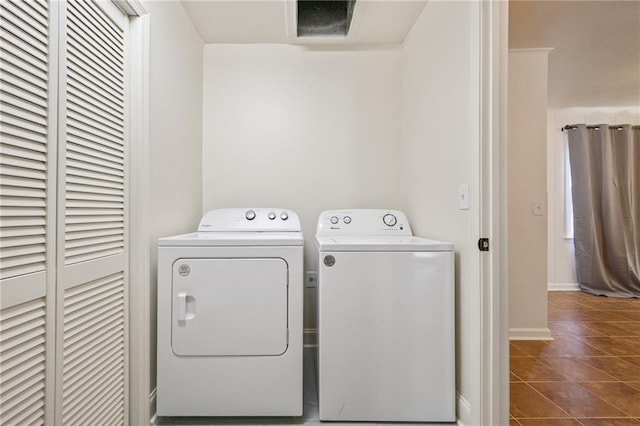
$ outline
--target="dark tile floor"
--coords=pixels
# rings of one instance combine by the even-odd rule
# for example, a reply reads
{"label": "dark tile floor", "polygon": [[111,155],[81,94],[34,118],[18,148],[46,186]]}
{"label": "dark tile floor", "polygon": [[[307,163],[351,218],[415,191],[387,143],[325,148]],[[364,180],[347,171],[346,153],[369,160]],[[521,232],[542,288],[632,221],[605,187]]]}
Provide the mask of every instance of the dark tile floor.
{"label": "dark tile floor", "polygon": [[619,299],[593,296],[582,292],[550,292],[548,297],[549,303],[549,326],[555,341],[511,341],[510,346],[510,404],[511,426],[573,426],[609,426],[640,425],[640,299]]}

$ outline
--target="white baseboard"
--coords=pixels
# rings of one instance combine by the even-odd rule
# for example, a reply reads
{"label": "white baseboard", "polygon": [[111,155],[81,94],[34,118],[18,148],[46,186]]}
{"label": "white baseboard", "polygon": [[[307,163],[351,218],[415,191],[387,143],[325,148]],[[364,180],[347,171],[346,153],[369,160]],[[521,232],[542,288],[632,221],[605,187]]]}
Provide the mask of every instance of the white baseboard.
{"label": "white baseboard", "polygon": [[509,328],[509,340],[533,340],[550,341],[554,340],[552,336],[549,328]]}
{"label": "white baseboard", "polygon": [[577,283],[548,283],[548,291],[580,291],[579,284]]}
{"label": "white baseboard", "polygon": [[318,341],[318,330],[314,328],[306,328],[303,332],[303,343],[304,347],[317,347]]}
{"label": "white baseboard", "polygon": [[471,412],[471,408],[469,403],[460,393],[456,393],[457,405],[457,425],[464,426],[465,422],[467,424],[471,424],[471,418],[470,420]]}

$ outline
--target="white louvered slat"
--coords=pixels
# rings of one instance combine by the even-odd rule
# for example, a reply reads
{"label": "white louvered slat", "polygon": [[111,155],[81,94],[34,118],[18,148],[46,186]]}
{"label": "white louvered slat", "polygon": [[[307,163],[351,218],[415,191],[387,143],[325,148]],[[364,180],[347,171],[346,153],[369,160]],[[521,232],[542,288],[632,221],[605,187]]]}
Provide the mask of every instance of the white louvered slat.
{"label": "white louvered slat", "polygon": [[98,193],[98,189],[102,188],[108,190],[124,194],[124,188],[120,183],[116,182],[112,182],[101,180],[94,180],[80,176],[75,176],[71,175],[67,177],[67,188],[74,187],[74,192],[86,192],[91,193],[95,189]]}
{"label": "white louvered slat", "polygon": [[47,122],[43,114],[44,110],[39,111],[37,110],[27,110],[11,104],[8,102],[2,102],[3,108],[3,116],[5,117],[12,116],[16,117],[20,117],[26,122],[30,122],[38,124],[42,126],[46,126]]}
{"label": "white louvered slat", "polygon": [[96,152],[102,152],[111,155],[115,157],[124,158],[124,147],[119,140],[114,143],[83,132],[81,130],[70,127],[68,130],[68,142],[89,149],[93,150]]}
{"label": "white louvered slat", "polygon": [[[19,198],[23,199],[30,206],[36,205],[35,203],[35,202],[39,203],[37,205],[42,205],[42,199],[46,194],[44,190],[40,189],[21,187],[17,187],[7,186],[2,188],[2,195],[8,199],[11,200],[15,198]],[[6,205],[14,205],[10,203]],[[33,199],[33,202],[30,200]]]}
{"label": "white louvered slat", "polygon": [[[2,182],[1,186],[7,189],[7,193],[11,190],[17,188],[46,189],[47,185],[45,181],[38,178],[39,175],[44,175],[44,173],[31,171],[33,170],[24,169],[23,177],[18,173],[15,168],[9,167],[4,167],[0,166],[0,173],[2,176]],[[4,190],[0,192],[0,196],[5,194]]]}
{"label": "white louvered slat", "polygon": [[[62,385],[63,396],[62,419],[64,424],[95,424],[96,419],[109,415],[113,412],[124,412],[124,307],[122,302],[124,298],[124,273],[117,273],[72,288],[66,291],[64,297],[64,332]],[[105,407],[109,407],[106,413],[102,413]],[[122,423],[121,415],[116,422]]]}
{"label": "white louvered slat", "polygon": [[25,244],[32,245],[36,245],[43,244],[46,240],[43,235],[35,235],[33,236],[26,236],[17,238],[13,238],[4,236],[3,241],[3,247],[13,247],[20,246]]}
{"label": "white louvered slat", "polygon": [[82,224],[90,226],[93,230],[93,224],[99,226],[105,223],[116,223],[120,226],[123,226],[119,215],[100,215],[98,216],[78,216],[72,217],[67,219],[68,224]]}
{"label": "white louvered slat", "polygon": [[97,162],[100,164],[111,167],[115,167],[121,170],[122,168],[122,152],[101,146],[97,146],[87,141],[85,141],[78,143],[71,138],[68,142],[68,150],[77,156],[82,155],[89,157],[88,161],[93,162]]}
{"label": "white louvered slat", "polygon": [[91,231],[93,230],[98,232],[104,229],[122,229],[122,224],[118,223],[110,222],[103,222],[99,223],[92,223],[88,224],[78,223],[70,224],[68,228],[69,232],[73,232]]}
{"label": "white louvered slat", "polygon": [[[15,27],[11,27],[8,22],[0,22],[0,29],[1,32],[0,37],[3,42],[3,49],[9,53],[13,52],[8,47],[14,48],[43,62],[46,62],[48,51],[47,45],[37,41],[30,36],[27,32],[21,31],[16,31]],[[47,69],[46,65],[43,69]]]}
{"label": "white louvered slat", "polygon": [[0,207],[40,207],[44,208],[46,204],[44,200],[40,198],[36,198],[25,196],[10,196],[6,194],[9,192],[14,192],[21,193],[26,195],[30,191],[39,191],[28,188],[23,191],[19,188],[9,188],[3,192],[3,196],[0,200]]}
{"label": "white louvered slat", "polygon": [[[42,64],[46,63],[47,58],[41,51],[32,48],[22,42],[18,42],[14,44],[15,40],[14,36],[10,36],[2,39],[2,46],[0,49],[5,52],[4,58],[8,62],[15,65],[18,64],[27,64],[32,69],[31,73],[37,75],[47,75],[47,68]],[[20,46],[26,46],[27,51]]]}
{"label": "white louvered slat", "polygon": [[35,423],[44,424],[45,355],[45,301],[43,297],[35,300],[0,310],[0,425],[18,425]]}
{"label": "white louvered slat", "polygon": [[28,109],[32,105],[37,108],[47,109],[47,100],[38,95],[38,93],[24,91],[21,87],[17,87],[7,83],[0,81],[0,89],[3,99],[6,99],[8,102]]}
{"label": "white louvered slat", "polygon": [[5,31],[14,35],[21,39],[26,40],[35,47],[39,48],[42,50],[46,51],[48,45],[47,34],[48,34],[46,25],[43,25],[31,20],[24,21],[14,14],[7,8],[17,2],[7,1],[3,1],[2,7],[0,7],[0,28]]}
{"label": "white louvered slat", "polygon": [[101,109],[115,115],[120,114],[121,110],[120,103],[117,99],[113,99],[113,95],[106,91],[98,84],[93,81],[97,78],[79,67],[83,64],[77,64],[71,60],[68,72],[69,78],[68,82],[69,88],[69,94],[76,96],[81,99],[85,99],[88,97],[90,102],[97,108]]}
{"label": "white louvered slat", "polygon": [[[93,2],[91,3],[84,3],[79,6],[85,10],[85,12],[93,18],[92,23],[100,27],[102,33],[118,47],[121,46],[123,35],[122,31],[124,27],[111,19],[113,17],[108,17],[109,14],[105,12]],[[115,49],[115,53],[122,53],[122,50]]]}
{"label": "white louvered slat", "polygon": [[[4,9],[12,15],[18,18],[22,22],[30,25],[34,30],[39,30],[40,34],[46,37],[48,34],[46,30],[48,25],[47,21],[47,17],[37,13],[32,13],[35,11],[22,2],[7,2],[3,6]],[[44,28],[44,31],[40,30]]]}
{"label": "white louvered slat", "polygon": [[119,351],[115,350],[113,352],[99,360],[95,365],[96,368],[87,375],[82,369],[79,369],[78,374],[74,374],[70,371],[67,377],[67,381],[63,383],[63,389],[70,397],[74,397],[77,392],[84,393],[97,383],[97,381],[103,380],[103,376],[110,375],[113,370],[118,368],[118,365],[120,361]]}
{"label": "white louvered slat", "polygon": [[69,234],[69,242],[76,240],[80,240],[90,238],[112,238],[117,236],[118,239],[122,238],[123,228],[119,227],[118,228],[94,229],[97,227],[93,227],[93,229],[89,231],[76,231]]}
{"label": "white louvered slat", "polygon": [[92,200],[102,202],[109,202],[120,203],[121,200],[119,195],[114,195],[102,194],[96,191],[94,192],[89,192],[85,190],[76,191],[70,191],[67,193],[70,200]]}
{"label": "white louvered slat", "polygon": [[[14,129],[20,129],[25,131],[28,133],[40,134],[46,138],[46,133],[39,133],[46,129],[41,123],[32,123],[21,114],[19,115],[14,115],[8,114],[4,112],[0,121],[2,122],[3,128],[3,133],[8,133],[10,132],[4,126],[7,126]],[[15,131],[10,133],[10,134],[16,135]]]}
{"label": "white louvered slat", "polygon": [[28,111],[34,114],[36,114],[42,117],[46,117],[47,106],[45,101],[39,98],[33,97],[34,102],[23,99],[23,93],[12,89],[11,92],[0,91],[0,103],[3,105],[8,105],[24,111]]}
{"label": "white louvered slat", "polygon": [[80,155],[70,152],[68,156],[68,167],[71,168],[81,170],[86,170],[110,176],[114,176],[117,177],[119,182],[124,180],[123,164],[110,164],[106,165],[96,164],[99,162],[91,157]]}
{"label": "white louvered slat", "polygon": [[[82,58],[82,62],[89,67],[91,74],[100,75],[113,90],[119,90],[118,85],[118,81],[122,79],[123,73],[121,66],[121,57],[113,57],[111,52],[107,51],[101,46],[97,44],[96,48],[88,49],[82,39],[86,37],[86,31],[78,32],[71,30],[69,32],[69,44],[70,50],[74,49],[78,58]],[[91,65],[88,59],[94,56],[98,58],[103,66],[100,68]],[[80,24],[72,19],[70,20],[76,24]]]}
{"label": "white louvered slat", "polygon": [[[17,156],[7,155],[4,153],[0,153],[0,157],[2,158],[2,168],[0,168],[0,173],[5,174],[9,174],[11,169],[16,170],[21,170],[26,169],[30,172],[35,170],[41,173],[31,175],[30,178],[41,179],[45,171],[46,173],[46,166],[45,162]],[[4,170],[5,166],[11,167],[9,170]],[[22,176],[22,174],[15,174],[15,176]]]}
{"label": "white louvered slat", "polygon": [[3,72],[2,81],[8,84],[19,86],[28,85],[32,87],[34,91],[42,96],[46,97],[47,86],[46,85],[47,73],[32,65],[31,61],[25,61],[11,54],[6,54],[4,60],[0,65],[0,70]]}
{"label": "white louvered slat", "polygon": [[102,173],[97,171],[93,171],[90,166],[80,167],[80,164],[74,163],[70,160],[71,164],[73,164],[77,167],[72,166],[67,168],[67,173],[72,176],[90,179],[91,182],[95,182],[96,186],[100,183],[111,182],[118,184],[118,188],[123,188],[123,184],[124,178],[120,176],[109,174]]}
{"label": "white louvered slat", "polygon": [[110,102],[106,102],[102,97],[97,97],[95,92],[89,92],[89,89],[84,85],[75,80],[71,79],[69,82],[68,90],[70,94],[72,94],[77,105],[86,108],[91,108],[94,112],[103,116],[106,118],[110,119],[114,116],[117,116],[120,112],[118,104]]}
{"label": "white louvered slat", "polygon": [[[44,343],[44,326],[42,325],[32,326],[34,327],[29,327],[22,333],[14,337],[12,341],[7,343],[3,347],[2,359],[13,356],[11,355],[20,349],[31,347],[38,343]],[[21,345],[25,344],[25,346]]]}
{"label": "white louvered slat", "polygon": [[[105,113],[98,108],[94,108],[89,104],[84,103],[81,99],[77,99],[75,103],[69,102],[68,107],[69,111],[76,115],[78,120],[81,121],[92,123],[102,130],[118,137],[123,137],[122,132],[121,123],[114,120],[113,116]],[[71,119],[77,118],[70,115]]]}
{"label": "white louvered slat", "polygon": [[[26,139],[22,139],[10,137],[4,137],[8,134],[2,134],[2,152],[1,150],[2,157],[16,157],[35,161],[45,163],[46,161],[46,146],[38,142],[31,141]],[[4,166],[4,158],[3,162],[2,166]]]}
{"label": "white louvered slat", "polygon": [[[91,3],[87,2],[78,3],[77,8],[70,10],[70,20],[77,19],[77,26],[74,26],[81,32],[88,35],[94,41],[100,43],[102,49],[106,50],[105,57],[121,57],[123,54],[121,47],[123,43],[123,38],[120,29],[113,27],[112,22],[107,18],[105,21],[103,11],[94,7]],[[85,22],[91,22],[88,26]],[[124,67],[118,66],[119,70]]]}
{"label": "white louvered slat", "polygon": [[44,209],[36,207],[30,207],[26,206],[16,207],[8,206],[10,207],[0,207],[0,215],[7,218],[11,217],[16,218],[24,217],[45,216]]}
{"label": "white louvered slat", "polygon": [[9,124],[3,121],[2,126],[2,136],[6,135],[11,137],[13,141],[15,139],[34,142],[39,144],[46,145],[46,129],[42,132],[34,132],[29,130],[30,124],[29,122],[24,123],[24,126],[17,127]]}
{"label": "white louvered slat", "polygon": [[90,123],[79,120],[70,119],[67,123],[69,127],[73,129],[73,133],[79,137],[97,140],[100,143],[107,143],[108,147],[110,145],[120,146],[123,145],[122,138],[103,131],[100,129],[92,127]]}
{"label": "white louvered slat", "polygon": [[68,118],[70,122],[80,122],[93,127],[101,132],[117,139],[123,139],[123,134],[122,123],[113,122],[111,118],[106,118],[93,112],[85,110],[82,106],[69,102],[68,107]]}
{"label": "white louvered slat", "polygon": [[47,190],[48,80],[48,36],[48,4],[40,1],[27,2],[3,0],[0,4],[0,208],[0,232],[3,236],[0,266],[0,279],[7,279],[45,270],[46,230],[44,226],[33,226],[34,220],[44,225],[47,215]]}
{"label": "white louvered slat", "polygon": [[16,228],[9,226],[2,225],[3,233],[3,244],[4,242],[4,238],[9,239],[14,237],[27,236],[33,236],[42,235],[45,231],[45,226],[35,224],[31,223],[33,224],[26,225],[21,228]]}

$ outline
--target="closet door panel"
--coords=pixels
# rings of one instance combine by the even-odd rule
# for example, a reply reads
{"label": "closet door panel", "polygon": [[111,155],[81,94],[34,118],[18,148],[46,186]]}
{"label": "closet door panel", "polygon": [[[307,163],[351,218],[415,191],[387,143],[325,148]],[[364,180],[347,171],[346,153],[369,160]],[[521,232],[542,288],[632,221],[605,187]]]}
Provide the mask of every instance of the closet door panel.
{"label": "closet door panel", "polygon": [[62,232],[58,247],[59,288],[58,369],[58,411],[56,419],[64,425],[126,424],[126,317],[125,313],[127,280],[126,207],[126,130],[125,17],[110,2],[70,0],[65,3],[65,19],[64,100],[59,151],[63,179],[58,188],[65,198],[58,211],[58,226]]}
{"label": "closet door panel", "polygon": [[0,278],[3,288],[9,279],[31,274],[30,280],[40,283],[44,296],[45,284],[48,201],[47,197],[48,145],[49,132],[48,99],[49,78],[48,73],[48,16],[46,3],[13,1],[3,1],[0,5],[0,102],[1,107],[0,122],[0,229],[2,236],[2,246],[0,250]]}
{"label": "closet door panel", "polygon": [[51,89],[49,67],[50,44],[49,5],[44,1],[1,0],[0,5],[0,232],[2,239],[0,250],[0,382],[0,425],[45,424],[52,388],[47,383],[54,352],[47,350],[51,328],[47,326],[47,313],[52,312],[47,289],[52,283],[51,266],[54,262],[52,225],[55,212],[54,185],[50,184],[53,170],[51,135],[52,110],[49,93]]}

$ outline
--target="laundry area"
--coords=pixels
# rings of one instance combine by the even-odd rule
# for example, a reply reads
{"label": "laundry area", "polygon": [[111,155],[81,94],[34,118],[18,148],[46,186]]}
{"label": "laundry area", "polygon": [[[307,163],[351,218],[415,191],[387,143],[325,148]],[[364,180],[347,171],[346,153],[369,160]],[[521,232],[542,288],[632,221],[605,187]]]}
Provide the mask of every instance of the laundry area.
{"label": "laundry area", "polygon": [[[202,100],[201,141],[194,117],[190,117],[191,146],[184,138],[166,142],[181,146],[178,159],[172,149],[163,160],[173,163],[163,170],[162,204],[166,204],[166,187],[201,188],[201,194],[193,193],[192,206],[170,207],[190,213],[191,222],[157,234],[158,238],[195,231],[200,215],[220,208],[238,208],[239,221],[250,208],[264,218],[270,206],[291,210],[299,218],[304,241],[303,277],[304,295],[303,342],[306,348],[307,381],[322,377],[316,352],[323,354],[322,314],[319,310],[325,264],[321,264],[314,239],[321,212],[338,209],[386,209],[405,213],[413,235],[449,242],[455,249],[455,288],[451,289],[451,322],[442,311],[430,320],[449,333],[450,345],[438,343],[438,333],[431,334],[439,356],[433,367],[446,372],[448,360],[457,372],[455,388],[446,393],[446,382],[425,384],[424,405],[429,406],[427,395],[449,394],[439,406],[451,406],[447,415],[430,418],[423,413],[414,416],[399,403],[395,416],[375,415],[373,405],[350,417],[346,396],[336,399],[337,408],[326,421],[454,421],[460,416],[459,399],[473,376],[465,371],[474,355],[468,350],[471,339],[465,330],[474,320],[466,316],[475,294],[472,259],[478,250],[468,237],[474,226],[472,216],[478,207],[474,184],[474,157],[479,139],[475,103],[479,95],[478,79],[472,72],[478,65],[478,43],[471,34],[477,30],[479,7],[468,2],[355,2],[349,35],[296,37],[294,4],[266,2],[183,2],[180,6],[187,31],[180,36],[192,39],[194,53],[181,44],[179,72],[193,71],[190,77],[175,75],[170,86],[185,86],[186,91],[154,105],[171,111],[189,109],[175,104]],[[383,374],[411,377],[411,371],[400,368],[396,353],[393,367],[386,374],[380,359],[354,361],[350,368],[365,370],[356,382],[380,370]],[[374,329],[384,322],[373,311],[362,312],[372,329],[352,338],[353,345],[365,333],[390,341],[370,346],[372,352],[399,340]],[[363,287],[353,289],[348,303],[367,305],[373,292]],[[158,325],[159,355],[169,344],[160,335],[169,324]],[[201,63],[189,63],[196,55],[198,36],[203,39]],[[162,304],[170,303],[159,288],[158,320],[164,317]],[[180,172],[175,165],[183,155],[193,155]],[[190,161],[201,160],[201,180],[195,174]],[[460,187],[466,188],[467,205],[459,203]],[[376,227],[389,228],[378,211]],[[411,341],[421,330],[401,334]],[[338,214],[341,227],[359,226],[355,220],[348,226]],[[171,418],[159,408],[160,423]],[[158,403],[162,404],[162,383],[158,383]],[[393,385],[379,393],[393,395]],[[453,293],[460,313],[454,315]],[[247,397],[245,407],[250,413],[251,400]],[[323,421],[322,414],[309,421]],[[159,286],[165,280],[158,271]],[[348,357],[339,351],[331,356]],[[332,336],[326,335],[327,349]],[[393,285],[393,273],[387,284]],[[180,190],[175,196],[186,197]],[[171,121],[181,122],[179,115]]]}
{"label": "laundry area", "polygon": [[[491,229],[491,192],[498,188],[485,165],[500,154],[488,151],[498,107],[488,102],[499,90],[490,85],[488,46],[496,46],[492,26],[499,7],[476,2],[397,0],[223,0],[119,1],[99,3],[70,0],[50,8],[2,5],[18,22],[31,12],[46,33],[50,19],[53,62],[41,67],[60,66],[60,74],[44,79],[56,105],[57,119],[43,127],[57,148],[47,153],[47,164],[59,164],[48,174],[47,222],[61,237],[41,245],[52,269],[42,268],[38,293],[19,289],[29,276],[9,277],[11,286],[3,284],[2,318],[23,318],[23,304],[42,318],[43,359],[38,358],[38,398],[27,401],[12,389],[6,401],[45,423],[73,424],[75,420],[111,419],[122,424],[385,424],[479,424],[506,416],[503,384],[486,393],[501,375],[498,310],[489,303],[503,296],[494,292],[479,238]],[[99,72],[102,55],[110,56],[112,39],[122,43],[122,72],[105,71],[122,102],[116,151],[110,149],[112,136],[89,106],[93,71]],[[92,224],[64,240],[76,204],[79,216],[104,217],[100,209],[118,210],[117,225]],[[79,40],[92,34],[91,22],[98,18],[106,46],[93,60]],[[98,268],[84,263],[84,247],[73,241],[90,239],[87,250],[102,243]],[[10,367],[11,383],[36,383],[29,373]],[[68,184],[76,175],[94,182],[75,195]],[[70,145],[76,128],[83,131],[77,148]],[[76,100],[75,79],[79,73],[85,80]],[[107,158],[105,177],[94,157]],[[118,243],[103,234],[117,227]],[[76,157],[90,159],[75,172]],[[13,33],[2,28],[2,37],[13,40]],[[8,336],[20,348],[22,336]],[[101,334],[109,313],[109,333]]]}

